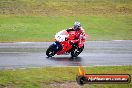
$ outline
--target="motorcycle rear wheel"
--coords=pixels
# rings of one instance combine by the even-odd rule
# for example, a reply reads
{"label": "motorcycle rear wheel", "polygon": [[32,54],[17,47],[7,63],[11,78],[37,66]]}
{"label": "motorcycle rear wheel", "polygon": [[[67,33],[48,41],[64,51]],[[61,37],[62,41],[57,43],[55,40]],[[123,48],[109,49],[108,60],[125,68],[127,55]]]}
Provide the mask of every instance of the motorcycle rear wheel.
{"label": "motorcycle rear wheel", "polygon": [[71,50],[71,56],[73,57],[77,57],[83,50],[84,49],[84,45],[80,48],[77,47],[73,48],[72,52]]}

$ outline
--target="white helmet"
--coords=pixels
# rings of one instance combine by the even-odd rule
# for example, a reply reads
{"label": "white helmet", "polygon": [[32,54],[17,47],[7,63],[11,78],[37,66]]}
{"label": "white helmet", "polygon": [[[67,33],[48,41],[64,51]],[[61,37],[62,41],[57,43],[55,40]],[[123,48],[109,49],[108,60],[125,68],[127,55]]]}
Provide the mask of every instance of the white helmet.
{"label": "white helmet", "polygon": [[80,30],[81,25],[80,22],[76,22],[78,21],[74,22],[74,29],[75,31]]}

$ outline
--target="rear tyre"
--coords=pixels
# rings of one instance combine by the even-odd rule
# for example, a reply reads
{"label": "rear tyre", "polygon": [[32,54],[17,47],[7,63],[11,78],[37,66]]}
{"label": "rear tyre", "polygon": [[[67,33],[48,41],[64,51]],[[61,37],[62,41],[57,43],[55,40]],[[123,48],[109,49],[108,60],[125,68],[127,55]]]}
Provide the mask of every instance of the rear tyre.
{"label": "rear tyre", "polygon": [[76,47],[75,46],[71,52],[71,56],[73,57],[77,57],[83,50],[84,49],[84,45],[80,48]]}
{"label": "rear tyre", "polygon": [[46,55],[49,57],[51,57],[55,55],[56,54],[56,50],[55,50],[53,45],[49,46],[49,47],[46,52]]}

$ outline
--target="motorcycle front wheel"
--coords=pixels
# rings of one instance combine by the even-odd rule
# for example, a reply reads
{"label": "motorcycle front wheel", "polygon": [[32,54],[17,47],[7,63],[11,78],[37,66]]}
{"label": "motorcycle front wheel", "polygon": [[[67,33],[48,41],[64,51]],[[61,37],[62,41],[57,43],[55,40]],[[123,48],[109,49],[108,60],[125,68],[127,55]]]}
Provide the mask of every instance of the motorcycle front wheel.
{"label": "motorcycle front wheel", "polygon": [[55,55],[56,53],[56,52],[53,45],[50,45],[46,52],[46,55],[49,57],[51,57]]}

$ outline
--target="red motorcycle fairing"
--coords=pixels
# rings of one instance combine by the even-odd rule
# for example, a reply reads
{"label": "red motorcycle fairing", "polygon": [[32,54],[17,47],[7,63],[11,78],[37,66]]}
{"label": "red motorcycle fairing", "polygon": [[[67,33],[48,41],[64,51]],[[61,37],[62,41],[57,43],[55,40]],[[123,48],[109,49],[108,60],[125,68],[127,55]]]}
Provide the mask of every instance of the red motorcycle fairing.
{"label": "red motorcycle fairing", "polygon": [[72,45],[68,42],[70,41],[63,41],[65,42],[60,42],[60,43],[62,46],[62,50],[59,51],[55,54],[59,55],[63,54],[67,52],[72,49]]}
{"label": "red motorcycle fairing", "polygon": [[71,43],[75,44],[73,43],[77,43],[79,48],[81,48],[84,44],[84,43],[83,39],[80,39],[74,40],[76,33],[75,31],[71,31],[70,33],[69,31],[69,36],[67,38],[68,40],[67,41],[59,42],[62,46],[62,50],[59,51],[55,54],[59,55],[63,54],[67,52],[72,49],[73,45],[72,47]]}
{"label": "red motorcycle fairing", "polygon": [[[86,33],[82,34],[82,30],[78,31],[71,31],[67,33],[69,33],[69,37],[68,38],[72,43],[76,43],[77,42],[78,43],[78,47],[81,48],[84,44],[86,35],[87,37],[88,35]],[[78,38],[77,40],[75,39]],[[80,37],[80,35],[81,35],[81,36]]]}

